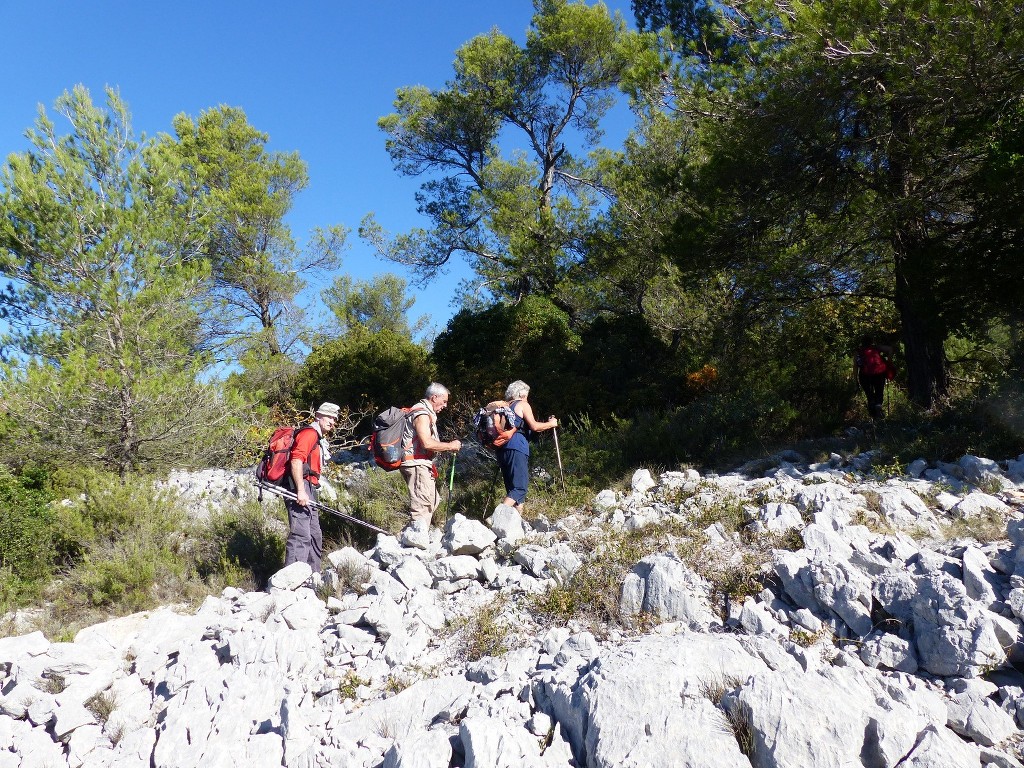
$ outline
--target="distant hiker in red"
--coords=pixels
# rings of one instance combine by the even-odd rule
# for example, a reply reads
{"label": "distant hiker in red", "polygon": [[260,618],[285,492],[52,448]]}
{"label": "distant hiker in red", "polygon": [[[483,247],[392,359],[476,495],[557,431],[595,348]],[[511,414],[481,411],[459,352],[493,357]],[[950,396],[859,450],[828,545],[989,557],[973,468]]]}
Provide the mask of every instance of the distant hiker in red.
{"label": "distant hiker in red", "polygon": [[864,336],[854,358],[854,374],[866,396],[869,415],[874,418],[880,418],[884,416],[883,408],[884,390],[887,380],[892,380],[895,370],[890,360],[893,351],[891,347],[876,343],[872,336]]}
{"label": "distant hiker in red", "polygon": [[323,439],[336,425],[339,414],[339,406],[325,401],[317,410],[313,422],[296,433],[289,457],[289,486],[295,490],[296,500],[285,499],[289,522],[289,534],[286,545],[285,566],[298,562],[304,562],[310,565],[315,578],[320,576],[323,542],[318,513],[309,503],[318,501],[320,478],[326,448],[322,445]]}

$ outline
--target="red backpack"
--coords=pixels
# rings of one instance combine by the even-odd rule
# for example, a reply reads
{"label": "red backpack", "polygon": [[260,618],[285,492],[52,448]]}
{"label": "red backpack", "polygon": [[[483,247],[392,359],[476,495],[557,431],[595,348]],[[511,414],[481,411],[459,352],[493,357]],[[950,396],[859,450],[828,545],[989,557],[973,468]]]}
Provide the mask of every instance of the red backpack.
{"label": "red backpack", "polygon": [[889,365],[881,353],[876,347],[869,346],[861,349],[858,354],[859,362],[859,366],[862,372],[867,375],[879,375],[888,373]]}
{"label": "red backpack", "polygon": [[284,485],[288,478],[289,456],[297,436],[303,429],[314,429],[309,425],[300,427],[280,427],[275,430],[254,472],[258,482],[279,485]]}

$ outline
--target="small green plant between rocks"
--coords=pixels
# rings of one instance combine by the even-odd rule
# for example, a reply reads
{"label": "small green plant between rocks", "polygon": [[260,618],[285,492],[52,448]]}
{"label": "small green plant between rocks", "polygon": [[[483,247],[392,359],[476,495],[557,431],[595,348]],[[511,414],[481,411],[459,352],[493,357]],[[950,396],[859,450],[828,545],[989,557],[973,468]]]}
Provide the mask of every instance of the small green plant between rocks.
{"label": "small green plant between rocks", "polygon": [[117,707],[117,701],[116,696],[113,691],[107,690],[95,694],[85,700],[84,704],[85,708],[91,712],[100,724],[106,724],[110,716]]}

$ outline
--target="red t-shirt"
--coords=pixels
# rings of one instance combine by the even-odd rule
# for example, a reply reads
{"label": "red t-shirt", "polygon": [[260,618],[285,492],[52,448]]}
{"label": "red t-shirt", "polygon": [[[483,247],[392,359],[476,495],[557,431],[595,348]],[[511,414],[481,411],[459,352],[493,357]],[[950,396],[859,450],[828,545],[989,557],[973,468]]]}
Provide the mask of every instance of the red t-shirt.
{"label": "red t-shirt", "polygon": [[289,457],[289,461],[297,459],[309,466],[311,474],[308,478],[312,485],[319,487],[319,475],[321,471],[321,452],[319,448],[320,434],[316,428],[303,428],[296,436]]}

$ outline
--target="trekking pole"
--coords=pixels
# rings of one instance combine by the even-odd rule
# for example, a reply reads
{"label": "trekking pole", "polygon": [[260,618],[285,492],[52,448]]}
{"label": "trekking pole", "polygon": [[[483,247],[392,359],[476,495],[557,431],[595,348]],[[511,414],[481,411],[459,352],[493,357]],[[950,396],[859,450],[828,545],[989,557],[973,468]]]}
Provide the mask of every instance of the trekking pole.
{"label": "trekking pole", "polygon": [[[379,533],[390,535],[389,532],[368,522],[316,501],[310,500],[309,505],[315,509],[321,511],[331,514],[349,522],[359,525]],[[259,482],[257,484],[261,489],[290,500],[297,502],[298,498],[295,493],[287,489],[277,485]]]}
{"label": "trekking pole", "polygon": [[553,426],[552,431],[556,453],[557,461],[559,469],[562,489],[563,493],[566,492],[564,479],[564,475],[561,455],[557,433],[558,428]]}
{"label": "trekking pole", "polygon": [[451,503],[455,473],[455,468],[457,453],[453,453],[451,463],[447,503],[445,510],[445,523],[446,525],[450,514]]}

